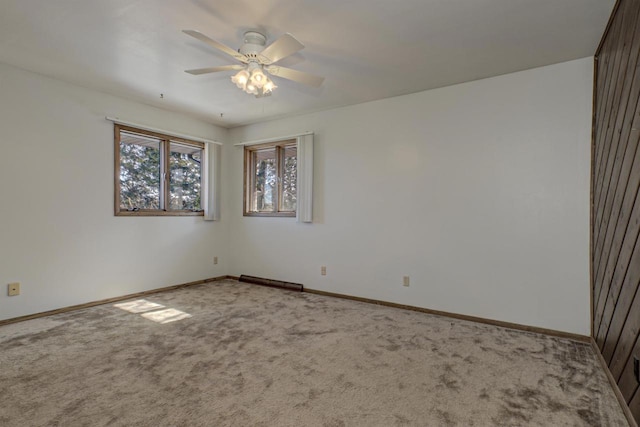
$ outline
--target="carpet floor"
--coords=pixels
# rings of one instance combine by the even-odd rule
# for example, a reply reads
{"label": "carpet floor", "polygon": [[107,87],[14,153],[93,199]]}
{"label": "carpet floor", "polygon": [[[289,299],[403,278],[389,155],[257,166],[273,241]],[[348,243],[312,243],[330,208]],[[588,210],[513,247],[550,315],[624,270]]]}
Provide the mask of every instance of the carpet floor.
{"label": "carpet floor", "polygon": [[0,426],[510,426],[623,426],[628,424],[589,344],[404,310],[305,293],[290,292],[227,280],[150,295],[141,300],[93,307],[0,327]]}

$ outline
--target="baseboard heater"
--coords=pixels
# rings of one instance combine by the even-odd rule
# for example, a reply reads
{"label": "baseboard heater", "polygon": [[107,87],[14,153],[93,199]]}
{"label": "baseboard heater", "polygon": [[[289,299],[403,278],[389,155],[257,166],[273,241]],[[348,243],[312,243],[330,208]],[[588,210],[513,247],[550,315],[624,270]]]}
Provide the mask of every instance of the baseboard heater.
{"label": "baseboard heater", "polygon": [[256,277],[252,276],[242,275],[239,277],[239,281],[249,283],[265,286],[284,289],[294,291],[303,292],[303,285],[301,284],[269,279]]}

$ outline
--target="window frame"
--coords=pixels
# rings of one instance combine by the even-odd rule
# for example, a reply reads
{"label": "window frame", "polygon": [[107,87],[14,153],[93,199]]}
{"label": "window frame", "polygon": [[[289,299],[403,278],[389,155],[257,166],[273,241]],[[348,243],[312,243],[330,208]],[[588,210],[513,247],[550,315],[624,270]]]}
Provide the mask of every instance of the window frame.
{"label": "window frame", "polygon": [[[204,173],[205,171],[204,165],[205,157],[204,153],[205,143],[190,140],[183,138],[137,128],[125,125],[118,124],[114,124],[114,212],[115,216],[204,216],[204,207],[202,203],[204,199],[205,177]],[[120,206],[120,193],[121,189],[120,178],[120,152],[121,132],[123,131],[155,138],[160,139],[160,149],[161,153],[160,158],[160,200],[165,209],[142,209],[135,211],[123,210]],[[201,168],[201,210],[197,211],[187,210],[172,210],[168,208],[170,197],[170,181],[171,177],[170,168],[171,141],[178,143],[200,148],[202,152]]]}
{"label": "window frame", "polygon": [[[282,197],[283,177],[284,169],[283,164],[284,152],[287,147],[296,147],[296,159],[298,158],[297,143],[297,139],[286,139],[262,144],[248,145],[244,146],[244,163],[243,172],[244,176],[243,191],[243,216],[252,217],[296,217],[298,207],[296,202],[296,209],[292,211],[286,211],[280,210],[282,206]],[[277,184],[275,187],[275,194],[277,201],[277,206],[275,211],[271,212],[254,212],[249,210],[249,206],[252,200],[251,188],[252,188],[250,172],[250,166],[252,163],[251,157],[253,152],[271,148],[275,148]],[[296,166],[296,180],[298,171]]]}

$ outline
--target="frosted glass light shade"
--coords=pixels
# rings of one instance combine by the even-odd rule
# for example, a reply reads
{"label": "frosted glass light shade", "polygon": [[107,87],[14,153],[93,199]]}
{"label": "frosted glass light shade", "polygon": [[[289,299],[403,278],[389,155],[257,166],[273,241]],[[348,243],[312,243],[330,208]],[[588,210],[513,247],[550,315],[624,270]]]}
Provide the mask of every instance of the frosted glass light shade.
{"label": "frosted glass light shade", "polygon": [[239,88],[245,91],[245,87],[250,77],[249,72],[246,70],[241,70],[235,75],[231,78],[232,82]]}

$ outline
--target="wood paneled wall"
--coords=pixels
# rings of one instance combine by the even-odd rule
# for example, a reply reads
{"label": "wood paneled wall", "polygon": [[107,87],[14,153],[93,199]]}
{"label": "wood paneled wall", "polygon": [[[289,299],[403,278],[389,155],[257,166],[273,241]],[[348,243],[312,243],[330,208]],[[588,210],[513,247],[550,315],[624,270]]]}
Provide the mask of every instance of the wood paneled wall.
{"label": "wood paneled wall", "polygon": [[594,115],[592,167],[592,228],[591,233],[593,328],[593,336],[636,420],[640,422],[640,392],[634,373],[634,355],[640,358],[640,240],[640,151],[638,147],[640,132],[640,0],[619,0],[596,56],[595,72]]}

